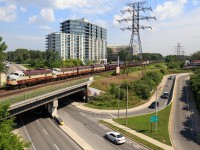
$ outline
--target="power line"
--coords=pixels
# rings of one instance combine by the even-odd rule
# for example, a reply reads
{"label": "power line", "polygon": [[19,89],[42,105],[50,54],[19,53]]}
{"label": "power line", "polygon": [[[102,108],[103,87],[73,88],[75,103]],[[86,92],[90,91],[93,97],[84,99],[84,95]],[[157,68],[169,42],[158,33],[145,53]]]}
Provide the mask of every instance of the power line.
{"label": "power line", "polygon": [[[151,28],[151,26],[148,26],[140,25],[140,20],[143,20],[156,19],[155,17],[147,16],[143,16],[139,13],[142,11],[145,12],[146,10],[150,10],[152,11],[151,7],[144,7],[144,4],[146,4],[146,1],[142,1],[140,2],[128,3],[127,6],[131,8],[126,9],[122,11],[120,11],[124,14],[126,12],[128,12],[133,15],[130,17],[125,18],[117,21],[120,23],[124,21],[128,22],[129,21],[133,22],[131,28],[130,26],[125,28],[120,28],[124,31],[125,30],[130,30],[131,32],[131,37],[129,45],[129,53],[132,55],[138,55],[142,63],[142,48],[140,36],[140,29],[144,29],[143,30],[147,28]],[[143,74],[145,70],[142,70],[142,72]],[[138,50],[136,48],[137,46]]]}

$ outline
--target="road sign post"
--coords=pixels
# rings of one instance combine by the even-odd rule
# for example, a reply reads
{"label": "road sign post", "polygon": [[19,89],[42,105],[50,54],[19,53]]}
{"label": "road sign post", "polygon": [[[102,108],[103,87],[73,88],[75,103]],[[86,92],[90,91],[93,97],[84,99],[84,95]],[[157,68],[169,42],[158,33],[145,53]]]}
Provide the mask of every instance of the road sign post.
{"label": "road sign post", "polygon": [[[151,134],[152,132],[152,123],[156,123],[157,125],[158,120],[158,116],[152,116],[150,117],[151,127]],[[157,132],[157,129],[156,130]]]}

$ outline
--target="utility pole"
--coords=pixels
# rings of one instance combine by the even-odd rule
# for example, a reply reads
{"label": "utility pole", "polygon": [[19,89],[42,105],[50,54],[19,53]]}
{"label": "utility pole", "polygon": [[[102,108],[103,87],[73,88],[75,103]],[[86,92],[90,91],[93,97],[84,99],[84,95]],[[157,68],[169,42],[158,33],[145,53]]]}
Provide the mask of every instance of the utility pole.
{"label": "utility pole", "polygon": [[121,11],[124,15],[125,12],[128,12],[133,15],[130,17],[125,18],[120,20],[117,20],[119,23],[123,21],[127,21],[125,22],[131,21],[132,23],[131,28],[130,26],[125,28],[121,28],[121,30],[130,30],[131,32],[131,37],[129,45],[129,53],[132,55],[138,55],[141,62],[142,70],[142,74],[144,74],[146,72],[145,67],[143,64],[142,59],[142,48],[140,36],[140,29],[144,29],[143,30],[147,28],[151,28],[152,30],[151,26],[146,26],[140,25],[140,20],[143,20],[156,19],[155,17],[147,16],[142,16],[140,13],[141,11],[146,12],[144,11],[148,10],[152,11],[151,7],[144,7],[144,4],[146,4],[146,1],[142,1],[140,2],[128,3],[127,6],[131,7],[125,10]]}
{"label": "utility pole", "polygon": [[[175,51],[177,54],[177,59],[180,59],[181,53],[182,52],[181,49],[183,49],[183,46],[181,46],[181,43],[177,43],[177,46],[175,46],[176,51]],[[184,51],[183,50],[183,52],[184,52]]]}
{"label": "utility pole", "polygon": [[119,108],[120,96],[120,84],[118,87],[118,120],[119,118]]}
{"label": "utility pole", "polygon": [[127,95],[126,99],[127,97],[126,103],[127,101],[126,106],[126,124],[125,122],[126,126],[128,122],[128,85],[127,87]]}

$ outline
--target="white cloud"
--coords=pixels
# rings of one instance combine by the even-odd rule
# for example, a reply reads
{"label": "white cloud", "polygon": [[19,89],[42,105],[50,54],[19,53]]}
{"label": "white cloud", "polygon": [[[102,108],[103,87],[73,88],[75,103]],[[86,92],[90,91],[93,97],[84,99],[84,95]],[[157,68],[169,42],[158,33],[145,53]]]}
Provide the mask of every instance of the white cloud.
{"label": "white cloud", "polygon": [[28,23],[32,24],[34,23],[39,24],[41,25],[46,23],[47,22],[51,22],[55,21],[55,17],[53,9],[47,8],[43,8],[40,12],[40,14],[38,15],[34,15],[28,18]]}
{"label": "white cloud", "polygon": [[1,7],[0,8],[0,21],[11,22],[15,21],[16,17],[16,11],[17,7],[14,5],[7,5],[9,6]]}
{"label": "white cloud", "polygon": [[21,7],[19,8],[21,12],[26,12],[27,11],[25,7]]}
{"label": "white cloud", "polygon": [[40,28],[47,30],[51,30],[52,28],[48,26],[40,26]]}
{"label": "white cloud", "polygon": [[41,17],[49,22],[51,22],[55,21],[55,17],[53,9],[47,8],[43,8],[40,13]]}
{"label": "white cloud", "polygon": [[155,15],[158,19],[163,20],[169,19],[177,16],[183,12],[184,6],[187,2],[187,0],[178,0],[176,1],[168,1],[166,2],[162,5],[158,5],[154,12]]}
{"label": "white cloud", "polygon": [[29,41],[35,41],[44,39],[44,37],[36,36],[20,35],[15,35],[15,36],[18,40]]}
{"label": "white cloud", "polygon": [[28,18],[28,23],[30,23],[31,24],[36,22],[38,17],[35,15]]}
{"label": "white cloud", "polygon": [[192,0],[192,2],[194,5],[198,5],[200,3],[199,0]]}
{"label": "white cloud", "polygon": [[81,3],[83,3],[81,4],[86,5],[86,0],[79,0],[81,1],[75,0],[55,0],[53,5],[58,9],[63,9],[70,8],[79,7],[83,6],[79,4]]}
{"label": "white cloud", "polygon": [[98,24],[96,25],[106,28],[108,27],[108,22],[104,20],[98,19],[97,18],[94,22],[94,24]]}

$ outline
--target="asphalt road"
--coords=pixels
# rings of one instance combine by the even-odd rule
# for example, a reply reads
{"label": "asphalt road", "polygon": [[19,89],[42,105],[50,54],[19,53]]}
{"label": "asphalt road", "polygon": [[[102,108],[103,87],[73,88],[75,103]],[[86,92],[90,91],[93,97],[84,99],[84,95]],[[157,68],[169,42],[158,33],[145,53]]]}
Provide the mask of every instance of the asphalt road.
{"label": "asphalt road", "polygon": [[[157,93],[157,100],[159,103],[159,107],[157,107],[157,111],[158,111],[164,108],[170,103],[171,99],[165,99],[161,98],[161,95],[165,92],[166,92],[170,93],[172,86],[174,80],[176,76],[174,75],[172,80],[167,79],[165,83],[159,87],[158,86]],[[141,109],[137,110],[133,109],[135,110],[128,110],[128,116],[137,116],[149,113],[151,113],[155,112],[155,109],[151,108],[148,108],[148,106]],[[126,114],[125,111],[120,111],[119,114],[120,117],[125,117]],[[112,112],[114,113],[109,113],[116,117],[118,116],[118,113],[116,112]],[[155,100],[156,102],[156,98],[155,96]],[[129,92],[131,92],[130,90]]]}
{"label": "asphalt road", "polygon": [[116,145],[109,141],[104,137],[106,132],[112,131],[110,129],[103,125],[97,122],[101,118],[107,118],[110,116],[108,115],[94,114],[94,113],[82,111],[70,105],[63,104],[63,108],[58,109],[58,114],[64,121],[67,125],[68,126],[90,145],[93,149],[98,150],[142,150],[147,149],[142,146],[128,139],[127,140],[125,144],[120,145]]}
{"label": "asphalt road", "polygon": [[[190,92],[188,79],[189,75],[182,75],[177,79],[176,90],[173,98],[174,100],[171,115],[172,113],[171,125],[171,129],[172,141],[174,146],[176,150],[199,150],[200,148],[200,141],[197,136],[195,132],[195,127],[192,125],[194,125],[193,120],[191,117],[191,112],[193,112],[194,106],[191,110],[191,105],[196,105],[194,100]],[[199,125],[200,122],[195,123]],[[196,112],[200,113],[197,111],[196,111]]]}
{"label": "asphalt road", "polygon": [[50,119],[48,115],[43,114],[38,115],[41,117],[37,118],[39,116],[33,114],[29,112],[27,112],[20,115],[17,120],[18,126],[18,130],[22,137],[27,141],[31,142],[31,146],[30,149],[33,150],[67,150],[65,149],[74,150],[81,150],[81,148],[68,136]]}

